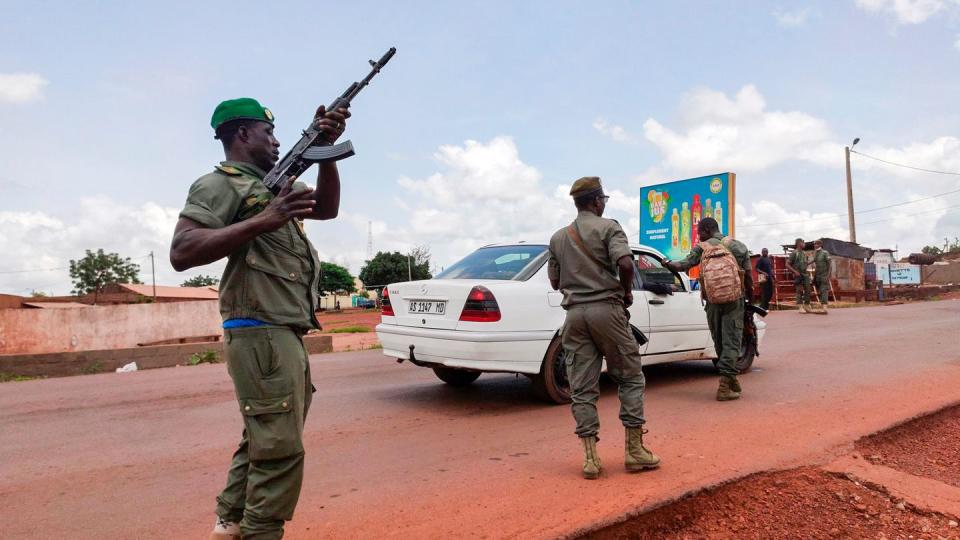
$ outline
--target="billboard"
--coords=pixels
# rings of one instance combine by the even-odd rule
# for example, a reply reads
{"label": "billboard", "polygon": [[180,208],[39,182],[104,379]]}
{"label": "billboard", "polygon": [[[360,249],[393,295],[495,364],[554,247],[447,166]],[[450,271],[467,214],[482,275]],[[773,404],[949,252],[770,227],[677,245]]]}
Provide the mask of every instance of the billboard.
{"label": "billboard", "polygon": [[643,187],[640,192],[640,243],[658,250],[672,260],[683,259],[698,242],[697,227],[700,219],[711,216],[718,221],[722,233],[733,236],[734,232],[735,174],[730,172],[711,175]]}
{"label": "billboard", "polygon": [[877,273],[877,277],[886,285],[896,285],[921,284],[921,269],[919,265],[903,263],[876,263]]}

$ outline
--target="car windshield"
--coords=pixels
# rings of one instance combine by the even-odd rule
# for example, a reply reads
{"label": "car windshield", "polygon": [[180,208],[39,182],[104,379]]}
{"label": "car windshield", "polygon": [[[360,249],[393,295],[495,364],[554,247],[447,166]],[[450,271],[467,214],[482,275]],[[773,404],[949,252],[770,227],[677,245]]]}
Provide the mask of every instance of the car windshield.
{"label": "car windshield", "polygon": [[546,258],[547,248],[542,245],[516,245],[512,246],[487,247],[479,249],[446,269],[435,277],[439,279],[491,279],[500,280],[527,279],[532,273],[524,270],[536,265],[538,269]]}

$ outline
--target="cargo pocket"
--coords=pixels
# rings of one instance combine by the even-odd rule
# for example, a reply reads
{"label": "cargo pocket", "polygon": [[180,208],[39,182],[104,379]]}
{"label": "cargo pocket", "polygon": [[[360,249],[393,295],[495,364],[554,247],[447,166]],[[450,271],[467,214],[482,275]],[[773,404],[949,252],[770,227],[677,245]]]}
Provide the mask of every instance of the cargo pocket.
{"label": "cargo pocket", "polygon": [[248,399],[239,400],[249,441],[249,454],[251,460],[267,460],[289,457],[303,452],[301,429],[296,412],[294,411],[293,394],[278,398]]}

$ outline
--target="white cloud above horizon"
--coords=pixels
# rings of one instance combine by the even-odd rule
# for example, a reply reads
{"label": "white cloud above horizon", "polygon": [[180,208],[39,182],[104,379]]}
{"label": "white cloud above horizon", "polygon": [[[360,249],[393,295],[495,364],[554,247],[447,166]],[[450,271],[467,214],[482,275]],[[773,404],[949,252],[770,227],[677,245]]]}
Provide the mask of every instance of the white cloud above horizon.
{"label": "white cloud above horizon", "polygon": [[801,8],[793,10],[776,10],[773,15],[779,25],[783,27],[792,28],[800,27],[805,25],[811,17],[819,16],[819,12],[810,8]]}
{"label": "white cloud above horizon", "polygon": [[893,16],[899,24],[921,24],[942,11],[960,6],[960,1],[956,0],[856,0],[856,6],[868,12],[877,13],[885,13]]}
{"label": "white cloud above horizon", "polygon": [[0,73],[0,102],[5,102],[15,104],[22,104],[38,100],[42,97],[44,88],[49,84],[49,81],[37,73]]}
{"label": "white cloud above horizon", "polygon": [[626,144],[631,144],[636,142],[636,137],[632,134],[627,132],[622,126],[611,124],[602,117],[597,117],[592,124],[592,127],[601,134],[616,142]]}

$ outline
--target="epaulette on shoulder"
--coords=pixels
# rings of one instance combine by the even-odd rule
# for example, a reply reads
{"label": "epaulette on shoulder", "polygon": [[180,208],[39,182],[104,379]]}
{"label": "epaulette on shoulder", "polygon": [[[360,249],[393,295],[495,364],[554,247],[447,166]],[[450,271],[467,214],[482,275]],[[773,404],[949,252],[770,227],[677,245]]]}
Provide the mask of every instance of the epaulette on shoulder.
{"label": "epaulette on shoulder", "polygon": [[219,171],[230,176],[238,176],[242,173],[237,169],[231,166],[225,165],[218,165],[214,167]]}

